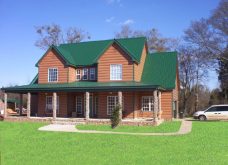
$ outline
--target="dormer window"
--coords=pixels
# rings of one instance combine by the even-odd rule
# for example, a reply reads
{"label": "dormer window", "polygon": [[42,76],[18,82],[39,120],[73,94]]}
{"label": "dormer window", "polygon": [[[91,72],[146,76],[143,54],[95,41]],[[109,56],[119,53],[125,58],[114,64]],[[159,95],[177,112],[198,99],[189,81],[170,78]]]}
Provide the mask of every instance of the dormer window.
{"label": "dormer window", "polygon": [[58,69],[56,68],[49,68],[48,71],[48,82],[58,82]]}
{"label": "dormer window", "polygon": [[95,68],[90,68],[90,80],[95,80]]}
{"label": "dormer window", "polygon": [[82,70],[78,69],[76,71],[76,80],[81,80],[81,71]]}
{"label": "dormer window", "polygon": [[83,71],[82,79],[84,80],[88,80],[88,68],[83,68],[82,72]]}
{"label": "dormer window", "polygon": [[110,67],[110,80],[122,80],[122,64],[111,64]]}

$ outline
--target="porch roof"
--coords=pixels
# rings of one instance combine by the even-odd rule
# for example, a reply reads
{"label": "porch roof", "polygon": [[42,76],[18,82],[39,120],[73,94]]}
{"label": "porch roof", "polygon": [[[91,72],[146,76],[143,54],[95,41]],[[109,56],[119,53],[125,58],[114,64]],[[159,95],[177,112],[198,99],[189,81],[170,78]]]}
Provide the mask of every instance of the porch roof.
{"label": "porch roof", "polygon": [[153,90],[155,89],[164,90],[164,88],[158,85],[153,84],[149,84],[138,82],[88,82],[83,81],[79,82],[66,83],[56,84],[32,84],[7,88],[2,88],[5,92],[14,93],[38,92],[74,92],[93,91],[120,91],[118,90],[125,91],[132,91]]}

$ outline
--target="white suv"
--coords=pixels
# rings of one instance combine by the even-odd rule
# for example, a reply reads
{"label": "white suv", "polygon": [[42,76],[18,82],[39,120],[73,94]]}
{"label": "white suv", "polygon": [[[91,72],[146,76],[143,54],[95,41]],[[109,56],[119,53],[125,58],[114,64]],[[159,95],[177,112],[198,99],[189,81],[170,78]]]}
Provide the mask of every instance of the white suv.
{"label": "white suv", "polygon": [[204,111],[198,111],[193,114],[193,117],[196,119],[198,119],[202,121],[203,120],[227,120],[228,118],[228,104],[225,104],[221,105],[214,105],[210,107]]}

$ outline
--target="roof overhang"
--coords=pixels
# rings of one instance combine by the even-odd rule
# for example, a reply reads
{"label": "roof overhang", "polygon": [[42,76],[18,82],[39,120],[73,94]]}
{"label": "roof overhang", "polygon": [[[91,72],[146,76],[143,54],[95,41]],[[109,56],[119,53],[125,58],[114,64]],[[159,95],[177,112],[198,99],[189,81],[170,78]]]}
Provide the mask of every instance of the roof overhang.
{"label": "roof overhang", "polygon": [[57,86],[57,84],[51,84],[48,86],[43,85],[45,84],[34,84],[32,85],[18,86],[16,87],[2,88],[3,91],[7,93],[25,93],[32,92],[30,93],[47,92],[87,92],[85,91],[92,92],[106,92],[125,91],[145,91],[161,90],[165,90],[165,89],[157,85],[125,85],[111,86],[107,85],[99,86],[82,86],[78,87],[68,86]]}

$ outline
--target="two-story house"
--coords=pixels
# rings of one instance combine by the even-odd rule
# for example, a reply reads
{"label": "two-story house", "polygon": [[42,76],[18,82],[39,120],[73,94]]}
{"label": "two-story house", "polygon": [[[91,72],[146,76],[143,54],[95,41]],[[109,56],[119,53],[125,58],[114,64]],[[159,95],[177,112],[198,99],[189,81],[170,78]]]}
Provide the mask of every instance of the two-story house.
{"label": "two-story house", "polygon": [[152,118],[169,120],[173,118],[174,111],[178,111],[178,100],[179,82],[178,71],[177,52],[148,53],[146,38],[140,37],[138,38],[115,39],[109,40],[95,41],[67,44],[62,44],[58,46],[51,46],[36,64],[38,68],[38,73],[30,85],[19,86],[1,89],[5,92],[5,99],[7,99],[7,93],[13,93],[28,94],[28,116],[39,116],[43,117],[50,116],[56,117],[91,118],[110,118],[113,108],[119,103],[122,108],[122,118],[129,118],[133,119],[140,118]]}

